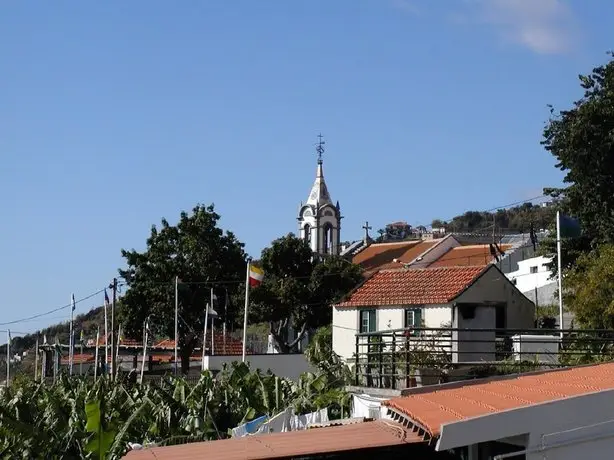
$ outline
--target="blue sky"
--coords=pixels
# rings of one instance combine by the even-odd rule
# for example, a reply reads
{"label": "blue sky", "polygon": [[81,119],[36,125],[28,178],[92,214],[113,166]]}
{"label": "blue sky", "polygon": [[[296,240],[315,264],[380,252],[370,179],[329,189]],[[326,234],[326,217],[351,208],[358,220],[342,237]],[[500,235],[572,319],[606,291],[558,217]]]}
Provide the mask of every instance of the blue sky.
{"label": "blue sky", "polygon": [[[486,209],[539,195],[543,186],[559,185],[561,174],[539,143],[549,103],[563,109],[580,95],[576,76],[607,60],[605,52],[612,47],[611,20],[614,4],[605,0],[428,0],[281,0],[56,2],[4,2],[0,8],[0,215],[2,219],[0,289],[3,294],[0,324],[67,304],[72,291],[79,299],[105,286],[122,264],[120,248],[143,248],[150,226],[165,216],[172,222],[198,202],[215,203],[224,227],[233,230],[254,256],[273,239],[295,229],[299,202],[306,199],[315,174],[314,144],[320,131],[326,138],[325,175],[332,198],[340,201],[344,215],[342,240],[360,238],[365,219],[376,229],[396,219],[426,225],[434,218],[449,218],[470,209]],[[66,310],[38,320],[11,325],[12,330],[29,331],[69,317]],[[78,305],[80,313],[103,301],[101,295]]]}

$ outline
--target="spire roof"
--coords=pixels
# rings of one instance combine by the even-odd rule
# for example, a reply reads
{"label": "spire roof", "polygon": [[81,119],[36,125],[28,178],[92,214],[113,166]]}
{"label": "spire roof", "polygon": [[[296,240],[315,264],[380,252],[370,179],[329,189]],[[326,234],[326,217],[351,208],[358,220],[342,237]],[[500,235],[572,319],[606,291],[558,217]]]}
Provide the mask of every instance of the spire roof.
{"label": "spire roof", "polygon": [[323,170],[323,164],[322,155],[324,151],[324,143],[322,140],[322,135],[318,135],[320,140],[316,148],[318,155],[316,178],[308,198],[306,204],[311,205],[316,205],[333,204],[324,179]]}

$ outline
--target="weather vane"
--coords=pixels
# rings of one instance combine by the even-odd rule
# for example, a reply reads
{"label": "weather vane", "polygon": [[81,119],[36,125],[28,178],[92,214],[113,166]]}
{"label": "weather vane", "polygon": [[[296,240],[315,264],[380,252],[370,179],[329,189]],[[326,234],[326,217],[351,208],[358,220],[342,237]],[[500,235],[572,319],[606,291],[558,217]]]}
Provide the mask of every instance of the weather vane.
{"label": "weather vane", "polygon": [[322,140],[323,137],[321,133],[317,136],[319,138],[319,142],[316,146],[316,150],[318,155],[318,163],[322,163],[322,156],[324,152],[324,147],[325,141]]}

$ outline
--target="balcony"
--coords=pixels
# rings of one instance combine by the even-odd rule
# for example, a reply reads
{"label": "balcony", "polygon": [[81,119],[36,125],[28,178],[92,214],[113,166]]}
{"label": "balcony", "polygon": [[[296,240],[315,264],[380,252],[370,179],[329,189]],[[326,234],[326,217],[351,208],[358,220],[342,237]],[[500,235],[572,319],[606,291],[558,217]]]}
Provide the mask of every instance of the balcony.
{"label": "balcony", "polygon": [[614,330],[580,330],[534,329],[527,330],[499,329],[412,328],[356,334],[355,355],[352,365],[355,387],[361,387],[399,390],[420,386],[501,375],[513,374],[614,360]]}

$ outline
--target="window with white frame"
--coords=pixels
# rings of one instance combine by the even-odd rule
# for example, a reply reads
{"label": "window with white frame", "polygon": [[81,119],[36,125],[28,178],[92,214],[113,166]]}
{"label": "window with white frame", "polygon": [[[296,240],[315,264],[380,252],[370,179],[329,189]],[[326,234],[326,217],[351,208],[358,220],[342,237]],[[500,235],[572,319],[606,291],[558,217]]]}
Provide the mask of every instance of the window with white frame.
{"label": "window with white frame", "polygon": [[[413,307],[405,309],[405,315],[404,328],[422,328],[422,308],[418,307]],[[412,335],[417,335],[420,331],[412,331]]]}

